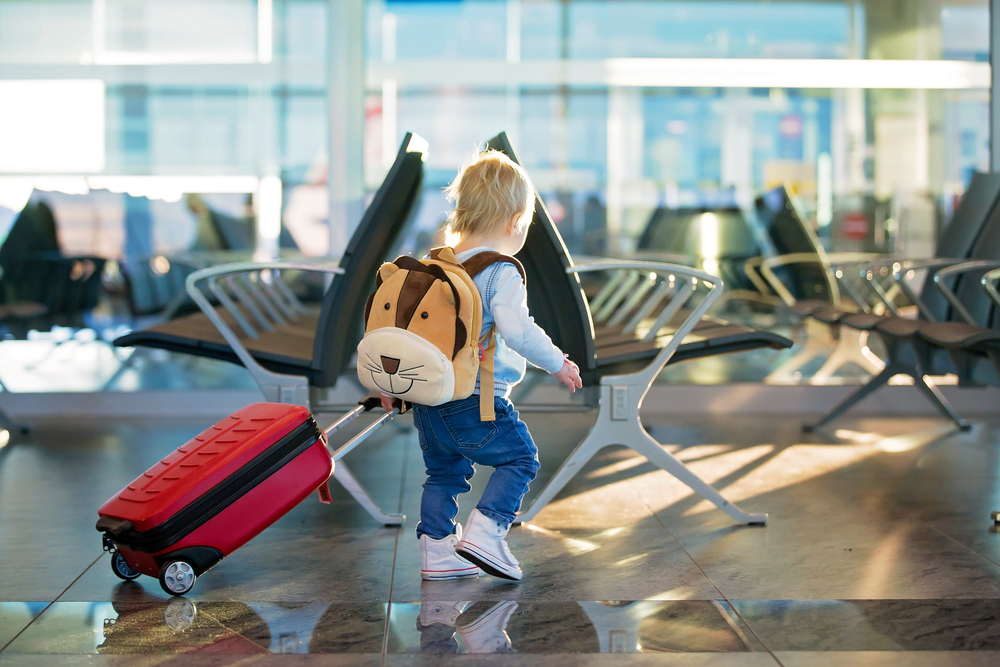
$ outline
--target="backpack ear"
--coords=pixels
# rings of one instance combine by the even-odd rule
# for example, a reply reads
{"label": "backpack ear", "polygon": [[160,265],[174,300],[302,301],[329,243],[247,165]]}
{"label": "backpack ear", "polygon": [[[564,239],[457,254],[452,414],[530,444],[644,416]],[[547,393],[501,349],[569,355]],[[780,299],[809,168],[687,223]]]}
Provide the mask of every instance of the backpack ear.
{"label": "backpack ear", "polygon": [[453,291],[448,284],[442,281],[442,293],[445,300],[449,305],[455,305],[455,297]]}
{"label": "backpack ear", "polygon": [[391,263],[385,263],[379,268],[376,282],[378,287],[379,286],[401,268],[396,265]]}

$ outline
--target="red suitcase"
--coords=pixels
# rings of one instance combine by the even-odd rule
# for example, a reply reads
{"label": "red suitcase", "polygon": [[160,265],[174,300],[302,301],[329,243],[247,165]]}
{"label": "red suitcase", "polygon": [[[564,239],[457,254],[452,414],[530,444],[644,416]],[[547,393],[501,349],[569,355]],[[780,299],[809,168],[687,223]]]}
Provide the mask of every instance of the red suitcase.
{"label": "red suitcase", "polygon": [[368,398],[328,429],[321,432],[308,410],[302,406],[268,403],[253,404],[227,417],[167,456],[101,506],[96,529],[103,533],[104,549],[111,552],[113,572],[126,581],[144,574],[158,578],[165,592],[180,596],[191,590],[197,578],[280,518],[312,492],[319,490],[321,501],[329,502],[328,481],[336,461],[398,413],[389,412],[333,454],[327,449],[327,436],[379,402],[378,398]]}

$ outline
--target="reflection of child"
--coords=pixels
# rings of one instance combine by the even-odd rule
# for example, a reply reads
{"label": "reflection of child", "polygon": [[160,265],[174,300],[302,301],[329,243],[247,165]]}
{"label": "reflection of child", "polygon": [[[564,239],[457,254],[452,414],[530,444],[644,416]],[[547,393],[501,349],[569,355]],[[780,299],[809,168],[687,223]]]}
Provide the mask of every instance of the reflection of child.
{"label": "reflection of child", "polygon": [[441,654],[462,652],[475,653],[504,653],[513,652],[510,638],[506,631],[507,624],[518,607],[515,601],[474,603],[470,608],[468,602],[422,602],[417,627],[421,635],[421,651]]}
{"label": "reflection of child", "polygon": [[[528,313],[526,288],[515,265],[501,261],[488,267],[473,278],[483,301],[483,336],[494,325],[497,335],[494,363],[494,386],[481,389],[493,392],[496,418],[493,422],[480,421],[478,382],[474,396],[433,407],[414,405],[414,418],[428,475],[423,491],[420,522],[417,528],[422,554],[422,577],[426,579],[448,579],[480,575],[480,569],[492,575],[515,580],[522,579],[522,570],[504,540],[538,467],[537,450],[526,427],[508,398],[512,386],[522,381],[526,360],[552,374],[573,391],[582,386],[578,367],[564,356]],[[455,249],[459,261],[465,261],[480,252],[491,250],[514,256],[524,245],[533,210],[534,192],[524,170],[498,151],[486,151],[467,164],[445,192],[456,205],[448,221],[449,232],[461,238]],[[458,511],[457,495],[468,492],[476,463],[495,468],[477,508],[469,515],[464,536],[461,525],[454,522]],[[390,409],[391,398],[383,396],[383,405]]]}

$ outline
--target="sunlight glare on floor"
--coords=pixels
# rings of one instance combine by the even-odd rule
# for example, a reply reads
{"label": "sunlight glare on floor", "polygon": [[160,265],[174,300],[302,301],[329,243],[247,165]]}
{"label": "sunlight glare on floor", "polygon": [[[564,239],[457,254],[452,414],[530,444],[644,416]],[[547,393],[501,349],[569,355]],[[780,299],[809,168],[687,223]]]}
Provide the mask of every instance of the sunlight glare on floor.
{"label": "sunlight glare on floor", "polygon": [[531,530],[560,540],[567,549],[571,555],[579,555],[599,549],[600,545],[584,540],[566,537],[559,532],[543,528],[534,524],[526,523],[523,526]]}

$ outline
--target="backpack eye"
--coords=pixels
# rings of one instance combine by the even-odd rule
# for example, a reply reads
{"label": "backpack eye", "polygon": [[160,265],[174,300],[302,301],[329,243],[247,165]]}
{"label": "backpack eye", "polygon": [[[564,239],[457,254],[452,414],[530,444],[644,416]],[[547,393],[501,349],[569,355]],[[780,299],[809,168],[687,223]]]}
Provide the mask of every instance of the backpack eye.
{"label": "backpack eye", "polygon": [[421,318],[423,319],[427,319],[429,316],[428,312],[425,311],[421,313]]}
{"label": "backpack eye", "polygon": [[384,306],[385,311],[390,309],[390,303],[386,303]]}

